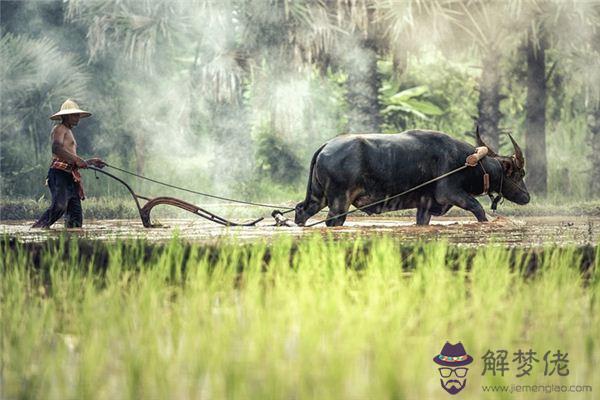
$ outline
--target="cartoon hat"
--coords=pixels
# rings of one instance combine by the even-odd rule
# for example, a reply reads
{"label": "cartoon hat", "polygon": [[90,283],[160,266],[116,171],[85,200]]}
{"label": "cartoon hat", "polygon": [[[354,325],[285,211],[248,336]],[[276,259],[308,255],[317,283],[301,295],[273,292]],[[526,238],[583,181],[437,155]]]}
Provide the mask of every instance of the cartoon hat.
{"label": "cartoon hat", "polygon": [[70,99],[67,99],[61,106],[60,110],[48,118],[52,120],[60,120],[62,115],[75,114],[80,114],[80,118],[85,118],[91,116],[91,113],[80,109],[77,103]]}
{"label": "cartoon hat", "polygon": [[466,354],[463,344],[459,342],[453,345],[446,341],[439,355],[435,356],[433,359],[434,362],[440,365],[451,367],[458,366],[462,366],[470,364],[474,360],[471,356]]}

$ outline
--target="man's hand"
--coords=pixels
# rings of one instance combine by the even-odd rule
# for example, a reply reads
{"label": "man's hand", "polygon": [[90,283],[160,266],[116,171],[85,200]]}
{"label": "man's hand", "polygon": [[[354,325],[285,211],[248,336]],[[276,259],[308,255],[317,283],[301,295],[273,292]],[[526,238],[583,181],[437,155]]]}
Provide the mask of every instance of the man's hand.
{"label": "man's hand", "polygon": [[86,168],[88,167],[88,163],[84,160],[81,158],[76,158],[75,160],[75,164],[77,168]]}
{"label": "man's hand", "polygon": [[92,165],[98,168],[102,168],[106,166],[107,165],[102,159],[98,158],[91,158],[86,161],[87,164]]}

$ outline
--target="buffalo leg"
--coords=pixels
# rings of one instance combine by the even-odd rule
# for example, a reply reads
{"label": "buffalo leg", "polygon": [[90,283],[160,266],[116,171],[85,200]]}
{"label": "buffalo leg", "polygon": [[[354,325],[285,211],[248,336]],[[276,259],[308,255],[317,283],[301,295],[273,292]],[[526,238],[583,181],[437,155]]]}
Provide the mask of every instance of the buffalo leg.
{"label": "buffalo leg", "polygon": [[455,193],[444,196],[444,199],[436,199],[441,203],[449,203],[457,206],[473,213],[479,222],[486,222],[488,221],[484,210],[480,203],[471,195],[465,192],[458,192],[460,193]]}
{"label": "buffalo leg", "polygon": [[442,206],[438,204],[431,207],[429,210],[432,216],[440,216],[444,215],[452,208],[452,204]]}
{"label": "buffalo leg", "polygon": [[327,199],[324,198],[320,199],[311,199],[311,201],[307,206],[305,209],[306,219],[307,220],[311,217],[315,215],[320,211],[328,204],[326,204],[326,200]]}
{"label": "buffalo leg", "polygon": [[306,200],[296,206],[295,223],[303,227],[307,220],[316,214],[321,210],[327,205],[327,199],[325,195],[318,182],[314,182],[312,187],[312,191],[308,194]]}
{"label": "buffalo leg", "polygon": [[[329,210],[327,218],[331,218],[337,215],[342,214],[348,211],[349,207],[349,201],[347,196],[339,196],[332,198],[328,198]],[[331,227],[334,226],[342,226],[346,219],[346,214],[337,218],[335,218],[326,222],[326,225]]]}
{"label": "buffalo leg", "polygon": [[417,225],[428,225],[431,219],[431,214],[428,208],[424,207],[419,207],[417,210],[416,221]]}

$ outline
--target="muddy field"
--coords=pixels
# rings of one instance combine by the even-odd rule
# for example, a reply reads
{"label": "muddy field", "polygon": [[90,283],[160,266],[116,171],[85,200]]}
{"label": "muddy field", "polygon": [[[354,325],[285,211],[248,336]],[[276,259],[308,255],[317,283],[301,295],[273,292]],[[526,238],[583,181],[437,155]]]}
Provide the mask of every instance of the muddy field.
{"label": "muddy field", "polygon": [[112,240],[126,238],[145,238],[151,241],[164,241],[169,239],[175,234],[189,241],[213,243],[223,239],[234,238],[245,241],[274,237],[276,235],[291,235],[298,236],[316,233],[325,235],[332,234],[342,239],[358,236],[391,235],[410,241],[419,240],[446,240],[450,242],[470,246],[475,246],[490,243],[529,247],[547,244],[597,244],[600,237],[600,217],[555,217],[518,217],[514,218],[498,217],[488,223],[482,224],[474,222],[472,218],[437,218],[429,227],[415,226],[413,218],[365,218],[361,217],[349,218],[345,226],[336,228],[318,227],[309,228],[291,227],[275,227],[272,220],[266,220],[253,227],[224,227],[199,218],[195,219],[176,219],[162,220],[163,227],[147,229],[143,227],[139,220],[87,220],[83,229],[64,229],[57,223],[53,229],[45,230],[29,228],[33,221],[5,221],[0,224],[1,231],[24,242],[35,242],[58,236],[65,232],[85,239],[104,240]]}

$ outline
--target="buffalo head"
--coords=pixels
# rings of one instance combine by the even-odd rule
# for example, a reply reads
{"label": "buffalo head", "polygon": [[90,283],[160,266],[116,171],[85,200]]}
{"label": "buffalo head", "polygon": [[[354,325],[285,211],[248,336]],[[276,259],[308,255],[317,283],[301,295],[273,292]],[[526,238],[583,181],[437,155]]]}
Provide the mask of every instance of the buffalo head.
{"label": "buffalo head", "polygon": [[477,146],[484,146],[488,148],[488,156],[497,160],[501,166],[503,175],[502,179],[501,194],[507,199],[515,203],[522,205],[527,204],[530,200],[530,195],[523,179],[525,175],[525,169],[524,171],[525,162],[522,150],[512,136],[508,134],[514,149],[514,154],[510,156],[502,156],[497,154],[488,146],[484,143],[479,133],[478,126],[476,130]]}
{"label": "buffalo head", "polygon": [[302,201],[295,206],[295,223],[299,226],[303,226],[306,222],[312,215],[307,212],[306,207],[306,201]]}

